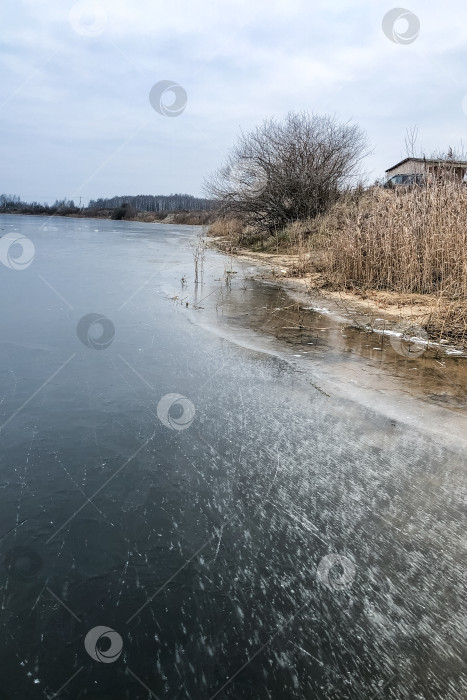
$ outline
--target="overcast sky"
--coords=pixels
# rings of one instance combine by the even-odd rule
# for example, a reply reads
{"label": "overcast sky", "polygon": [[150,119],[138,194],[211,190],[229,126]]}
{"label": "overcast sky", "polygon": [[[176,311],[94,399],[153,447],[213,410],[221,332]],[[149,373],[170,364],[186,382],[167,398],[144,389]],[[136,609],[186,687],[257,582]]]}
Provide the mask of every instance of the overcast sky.
{"label": "overcast sky", "polygon": [[[419,125],[419,148],[428,155],[435,150],[467,143],[467,3],[459,1],[416,0],[403,7],[413,14],[382,27],[383,17],[396,6],[391,2],[370,0],[98,0],[75,3],[71,0],[3,0],[1,10],[0,142],[1,146],[0,192],[18,194],[25,200],[51,201],[65,197],[86,199],[121,194],[186,192],[201,196],[203,178],[221,163],[239,130],[248,130],[268,116],[283,117],[290,109],[334,114],[342,121],[353,120],[367,131],[373,152],[364,165],[371,181],[405,156],[404,138],[407,126]],[[178,117],[158,113],[148,100],[151,88],[162,80],[178,84]],[[175,100],[172,91],[162,94],[161,112]]]}

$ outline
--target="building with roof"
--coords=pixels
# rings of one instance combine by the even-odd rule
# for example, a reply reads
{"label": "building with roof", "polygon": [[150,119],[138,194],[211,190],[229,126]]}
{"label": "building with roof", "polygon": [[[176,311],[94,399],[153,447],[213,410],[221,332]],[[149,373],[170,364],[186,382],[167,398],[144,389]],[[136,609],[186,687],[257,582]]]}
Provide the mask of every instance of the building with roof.
{"label": "building with roof", "polygon": [[409,175],[413,174],[430,175],[437,177],[442,177],[451,176],[457,180],[463,181],[467,170],[467,162],[450,159],[432,159],[408,157],[398,163],[385,171],[388,179],[396,175]]}

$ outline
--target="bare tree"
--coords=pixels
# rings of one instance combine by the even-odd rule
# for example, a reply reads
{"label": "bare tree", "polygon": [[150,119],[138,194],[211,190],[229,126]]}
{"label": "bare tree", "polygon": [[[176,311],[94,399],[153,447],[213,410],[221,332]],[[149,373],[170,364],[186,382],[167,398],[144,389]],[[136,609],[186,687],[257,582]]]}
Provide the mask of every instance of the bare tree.
{"label": "bare tree", "polygon": [[355,124],[338,122],[335,117],[314,114],[290,112],[282,123],[274,119],[268,119],[249,133],[241,134],[223,166],[206,180],[205,187],[207,194],[217,200],[221,213],[240,218],[260,232],[270,232],[282,227],[291,221],[314,217],[326,211],[345,190],[356,183],[361,174],[359,167],[362,160],[367,153],[367,139],[363,131]]}
{"label": "bare tree", "polygon": [[415,125],[406,129],[405,144],[407,157],[412,158],[418,157],[416,151],[417,147],[418,131],[418,127],[419,126]]}

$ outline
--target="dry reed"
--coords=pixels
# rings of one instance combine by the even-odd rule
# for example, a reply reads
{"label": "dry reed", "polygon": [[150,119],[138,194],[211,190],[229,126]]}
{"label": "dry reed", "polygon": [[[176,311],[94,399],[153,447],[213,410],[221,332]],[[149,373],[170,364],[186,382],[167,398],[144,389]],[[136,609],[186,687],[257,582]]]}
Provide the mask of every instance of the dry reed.
{"label": "dry reed", "polygon": [[311,221],[298,221],[267,239],[258,240],[250,231],[242,230],[239,222],[224,222],[217,225],[216,235],[224,235],[231,246],[242,245],[261,250],[294,254],[298,259],[297,274],[304,275],[311,272],[320,272],[330,286],[336,289],[352,289],[362,291],[381,290],[403,294],[421,294],[436,298],[436,310],[427,324],[431,335],[450,336],[463,340],[467,339],[467,185],[460,182],[444,181],[425,187],[416,187],[410,190],[390,190],[374,187],[359,195],[353,194],[343,197],[325,214]]}

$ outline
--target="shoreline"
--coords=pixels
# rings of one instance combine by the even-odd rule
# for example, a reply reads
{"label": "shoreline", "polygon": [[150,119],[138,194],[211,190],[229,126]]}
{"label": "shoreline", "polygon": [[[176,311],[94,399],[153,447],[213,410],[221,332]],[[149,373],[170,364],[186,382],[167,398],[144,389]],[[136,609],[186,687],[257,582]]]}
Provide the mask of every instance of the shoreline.
{"label": "shoreline", "polygon": [[[466,441],[465,434],[467,383],[465,355],[449,354],[449,347],[431,345],[415,359],[397,352],[388,337],[391,333],[388,326],[384,339],[375,329],[371,334],[363,325],[357,325],[363,314],[353,319],[329,299],[313,297],[308,293],[303,280],[273,278],[263,258],[252,255],[228,256],[211,244],[210,249],[219,255],[217,266],[232,271],[238,283],[229,288],[223,304],[205,304],[202,313],[195,306],[190,309],[191,321],[229,342],[252,352],[278,359],[302,375],[304,385],[310,385],[323,396],[340,400],[347,406],[358,405],[440,441],[447,447],[465,452]],[[214,276],[226,284],[217,271]],[[259,291],[248,280],[260,286]]]}
{"label": "shoreline", "polygon": [[[339,317],[345,322],[352,322],[363,330],[371,330],[376,333],[390,333],[390,328],[399,324],[413,325],[423,330],[425,325],[436,310],[438,302],[437,297],[419,294],[401,294],[394,292],[375,290],[369,290],[364,293],[329,289],[323,276],[317,272],[299,276],[291,273],[299,260],[299,255],[280,253],[263,253],[237,247],[227,252],[221,245],[226,240],[221,237],[208,237],[208,245],[227,257],[240,262],[250,263],[258,267],[257,279],[280,285],[298,301],[308,303],[313,302],[317,303],[316,310]],[[467,346],[446,335],[446,338],[429,338],[429,346],[439,348],[446,354],[467,358]]]}
{"label": "shoreline", "polygon": [[[390,326],[405,323],[422,329],[437,308],[438,300],[433,296],[418,294],[407,294],[378,290],[354,291],[329,289],[323,276],[316,272],[304,275],[288,274],[297,268],[297,263],[302,262],[298,254],[256,252],[245,248],[234,247],[226,250],[223,244],[228,243],[227,238],[205,235],[208,233],[207,224],[179,222],[172,221],[176,214],[169,214],[163,219],[142,220],[142,218],[116,219],[100,216],[78,216],[74,214],[25,214],[18,212],[0,212],[6,215],[36,217],[51,219],[58,217],[80,220],[105,221],[122,221],[130,223],[159,224],[197,227],[203,230],[203,237],[208,247],[216,250],[227,258],[254,264],[260,271],[256,279],[277,284],[289,292],[297,301],[306,303],[315,302],[323,305],[314,307],[318,311],[340,318],[344,322],[350,322],[360,329],[377,333],[391,334]],[[446,335],[446,338],[430,338],[429,342],[430,348],[439,348],[445,354],[462,358],[467,358],[467,346]]]}
{"label": "shoreline", "polygon": [[[13,212],[0,212],[0,215],[11,216],[17,216],[40,217],[48,219],[61,218],[82,220],[83,219],[89,219],[95,221],[121,221],[131,223],[135,222],[140,223],[182,225],[187,225],[203,227],[209,224],[201,222],[192,223],[189,221],[174,221],[176,217],[187,219],[194,218],[198,215],[209,215],[211,212],[176,212],[168,213],[162,218],[134,217],[119,219],[114,219],[110,216],[98,216],[87,213],[82,215],[75,213],[71,214],[67,213],[56,213],[52,214],[42,213],[33,213]],[[145,212],[144,214],[153,215],[149,212]]]}

